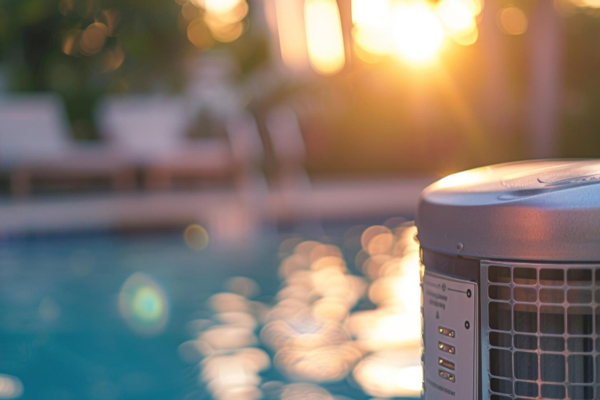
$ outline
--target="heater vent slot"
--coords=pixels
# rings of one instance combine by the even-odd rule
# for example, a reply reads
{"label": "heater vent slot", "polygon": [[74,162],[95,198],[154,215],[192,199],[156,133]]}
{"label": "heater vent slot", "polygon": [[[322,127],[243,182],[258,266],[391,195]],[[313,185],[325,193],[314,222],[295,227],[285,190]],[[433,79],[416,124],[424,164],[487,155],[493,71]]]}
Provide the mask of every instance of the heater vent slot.
{"label": "heater vent slot", "polygon": [[499,263],[486,261],[481,264],[481,291],[484,295],[481,302],[482,362],[483,366],[482,381],[484,398],[491,400],[507,400],[531,398],[556,399],[600,399],[600,305],[600,289],[596,290],[600,283],[600,265],[550,265],[511,263]]}

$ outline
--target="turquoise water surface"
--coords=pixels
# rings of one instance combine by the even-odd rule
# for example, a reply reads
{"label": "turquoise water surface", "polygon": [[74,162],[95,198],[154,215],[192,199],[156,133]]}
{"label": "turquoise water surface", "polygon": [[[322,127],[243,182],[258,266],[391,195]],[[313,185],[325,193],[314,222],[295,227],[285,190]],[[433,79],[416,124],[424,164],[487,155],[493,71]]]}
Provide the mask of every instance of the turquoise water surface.
{"label": "turquoise water surface", "polygon": [[289,399],[361,399],[415,396],[418,392],[418,322],[411,299],[418,305],[418,267],[414,269],[414,247],[408,240],[411,228],[397,219],[384,225],[339,223],[327,225],[316,240],[293,233],[262,233],[232,245],[214,243],[210,231],[205,239],[195,231],[129,235],[95,234],[3,239],[0,244],[0,398],[45,399]]}

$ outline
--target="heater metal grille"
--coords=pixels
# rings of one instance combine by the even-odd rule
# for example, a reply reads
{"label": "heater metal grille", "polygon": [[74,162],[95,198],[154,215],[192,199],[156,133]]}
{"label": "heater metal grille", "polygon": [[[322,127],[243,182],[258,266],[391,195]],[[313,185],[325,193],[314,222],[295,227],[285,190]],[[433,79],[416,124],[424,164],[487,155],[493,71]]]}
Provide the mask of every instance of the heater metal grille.
{"label": "heater metal grille", "polygon": [[600,265],[519,264],[484,261],[481,265],[481,331],[483,375],[482,384],[484,399],[499,400],[536,398],[551,399],[600,399],[600,286],[596,291],[596,283],[600,283]]}

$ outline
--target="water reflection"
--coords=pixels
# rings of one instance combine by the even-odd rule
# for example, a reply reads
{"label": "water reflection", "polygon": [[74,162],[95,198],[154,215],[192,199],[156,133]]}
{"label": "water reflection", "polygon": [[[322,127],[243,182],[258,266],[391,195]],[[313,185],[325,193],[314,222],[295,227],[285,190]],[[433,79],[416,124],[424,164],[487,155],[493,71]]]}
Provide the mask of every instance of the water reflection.
{"label": "water reflection", "polygon": [[[189,322],[195,337],[179,346],[179,354],[183,360],[199,366],[200,382],[206,386],[215,399],[249,399],[262,398],[285,399],[329,399],[340,398],[318,385],[346,380],[360,387],[365,394],[379,397],[418,396],[421,388],[422,374],[420,363],[420,300],[418,246],[413,239],[416,228],[400,219],[392,219],[381,225],[349,230],[344,237],[345,246],[361,245],[355,260],[355,266],[347,265],[341,247],[316,241],[303,241],[295,236],[283,239],[279,249],[280,264],[278,272],[283,284],[271,302],[253,300],[260,290],[256,282],[244,277],[236,277],[227,282],[228,291],[215,294],[209,299],[210,317]],[[272,370],[282,375],[286,380],[263,380],[264,372]]]}
{"label": "water reflection", "polygon": [[199,358],[200,380],[207,388],[215,399],[261,399],[263,395],[259,387],[262,382],[260,373],[270,368],[272,360],[265,351],[256,347],[258,339],[255,333],[259,325],[259,316],[264,313],[261,305],[248,299],[257,292],[257,284],[247,278],[237,277],[230,280],[227,286],[238,293],[226,292],[214,294],[208,301],[213,313],[212,319],[192,321],[189,327],[196,332],[196,338],[180,345],[179,354],[183,361],[193,363]]}
{"label": "water reflection", "polygon": [[8,375],[0,374],[0,399],[15,399],[21,397],[23,393],[23,385],[21,381],[16,377]]}

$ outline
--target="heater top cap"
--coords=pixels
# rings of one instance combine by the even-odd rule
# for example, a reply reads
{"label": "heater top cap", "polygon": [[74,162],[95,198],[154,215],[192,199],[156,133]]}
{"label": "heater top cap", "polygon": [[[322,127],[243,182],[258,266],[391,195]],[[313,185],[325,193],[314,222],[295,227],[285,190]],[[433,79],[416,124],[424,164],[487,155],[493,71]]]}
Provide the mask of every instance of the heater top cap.
{"label": "heater top cap", "polygon": [[468,257],[513,260],[546,261],[600,261],[600,160],[542,160],[502,164],[474,169],[448,176],[426,188],[421,195],[417,215],[418,237],[423,248],[435,251]]}

